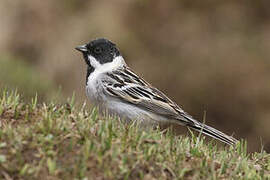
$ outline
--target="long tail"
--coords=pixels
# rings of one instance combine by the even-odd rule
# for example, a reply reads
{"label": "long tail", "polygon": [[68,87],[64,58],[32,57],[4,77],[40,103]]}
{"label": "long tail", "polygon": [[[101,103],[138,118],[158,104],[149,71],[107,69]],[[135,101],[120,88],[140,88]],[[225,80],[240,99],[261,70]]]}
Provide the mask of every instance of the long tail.
{"label": "long tail", "polygon": [[192,118],[193,119],[189,118],[187,119],[192,120],[192,123],[185,124],[189,127],[197,131],[209,136],[218,140],[229,145],[233,145],[237,143],[239,141],[231,136],[229,136],[222,132],[211,127],[201,123],[197,121]]}

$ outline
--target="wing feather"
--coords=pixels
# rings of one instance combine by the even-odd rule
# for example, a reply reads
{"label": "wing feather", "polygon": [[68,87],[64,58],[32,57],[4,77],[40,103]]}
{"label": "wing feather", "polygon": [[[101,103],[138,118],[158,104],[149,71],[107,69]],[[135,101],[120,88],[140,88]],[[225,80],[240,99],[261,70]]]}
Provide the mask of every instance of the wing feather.
{"label": "wing feather", "polygon": [[131,71],[129,68],[126,67],[123,69],[116,70],[112,72],[108,72],[102,81],[107,93],[115,98],[121,99],[122,101],[139,106],[142,108],[168,118],[177,119],[184,121],[185,123],[189,123],[189,120],[180,115],[182,114],[188,116],[180,107],[160,91],[152,86],[144,80]]}
{"label": "wing feather", "polygon": [[211,127],[201,123],[192,118],[190,115],[185,112],[175,103],[159,90],[153,87],[143,79],[139,77],[127,67],[122,68],[105,74],[102,80],[103,87],[105,92],[112,97],[117,99],[121,99],[121,101],[141,107],[141,108],[167,118],[172,119],[178,120],[178,123],[183,124],[195,130],[203,133],[209,136],[217,139],[227,144],[232,145],[238,141],[236,139],[221,132]]}

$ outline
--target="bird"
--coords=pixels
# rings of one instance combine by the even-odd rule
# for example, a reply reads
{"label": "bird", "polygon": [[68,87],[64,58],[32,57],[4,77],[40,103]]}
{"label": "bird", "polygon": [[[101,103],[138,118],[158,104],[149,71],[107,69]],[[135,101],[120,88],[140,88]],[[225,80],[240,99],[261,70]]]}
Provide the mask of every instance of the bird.
{"label": "bird", "polygon": [[76,47],[75,49],[82,53],[85,62],[87,66],[86,85],[86,95],[93,105],[98,106],[100,110],[109,114],[117,116],[124,120],[126,122],[135,122],[139,124],[143,127],[169,125],[182,125],[218,140],[229,145],[235,145],[238,141],[233,137],[226,134],[195,119],[162,92],[153,86],[138,75],[127,65],[116,44],[105,38],[97,38],[83,45]]}

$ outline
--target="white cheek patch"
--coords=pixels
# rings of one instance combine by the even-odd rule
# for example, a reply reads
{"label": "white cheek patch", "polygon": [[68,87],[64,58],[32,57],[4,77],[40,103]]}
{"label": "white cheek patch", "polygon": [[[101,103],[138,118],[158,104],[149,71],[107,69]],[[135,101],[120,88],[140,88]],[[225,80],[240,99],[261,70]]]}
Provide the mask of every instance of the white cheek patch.
{"label": "white cheek patch", "polygon": [[95,69],[101,66],[101,64],[95,59],[97,58],[92,57],[94,56],[88,55],[88,59],[92,67],[96,68]]}

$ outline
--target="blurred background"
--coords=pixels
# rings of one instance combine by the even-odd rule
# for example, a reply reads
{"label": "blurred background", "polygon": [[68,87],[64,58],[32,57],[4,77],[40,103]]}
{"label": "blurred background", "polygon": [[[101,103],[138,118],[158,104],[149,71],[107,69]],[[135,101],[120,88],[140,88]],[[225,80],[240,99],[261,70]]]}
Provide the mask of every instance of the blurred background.
{"label": "blurred background", "polygon": [[110,1],[100,0],[57,0],[38,1],[34,0],[0,1],[0,87],[16,88],[26,99],[35,96],[37,91],[40,100],[49,100],[54,97],[71,97],[74,91],[79,104],[85,100],[85,85],[86,67],[80,53],[74,50],[75,47],[98,37],[108,38],[117,44],[130,67],[152,84],[164,92],[196,118],[201,120],[206,110],[207,123],[229,134],[234,133],[236,138],[243,138],[248,140],[248,147],[250,151],[261,151],[261,144],[270,153],[270,23],[270,1],[241,0],[237,1],[231,0],[221,1],[177,0],[166,1],[158,0],[114,0]]}

